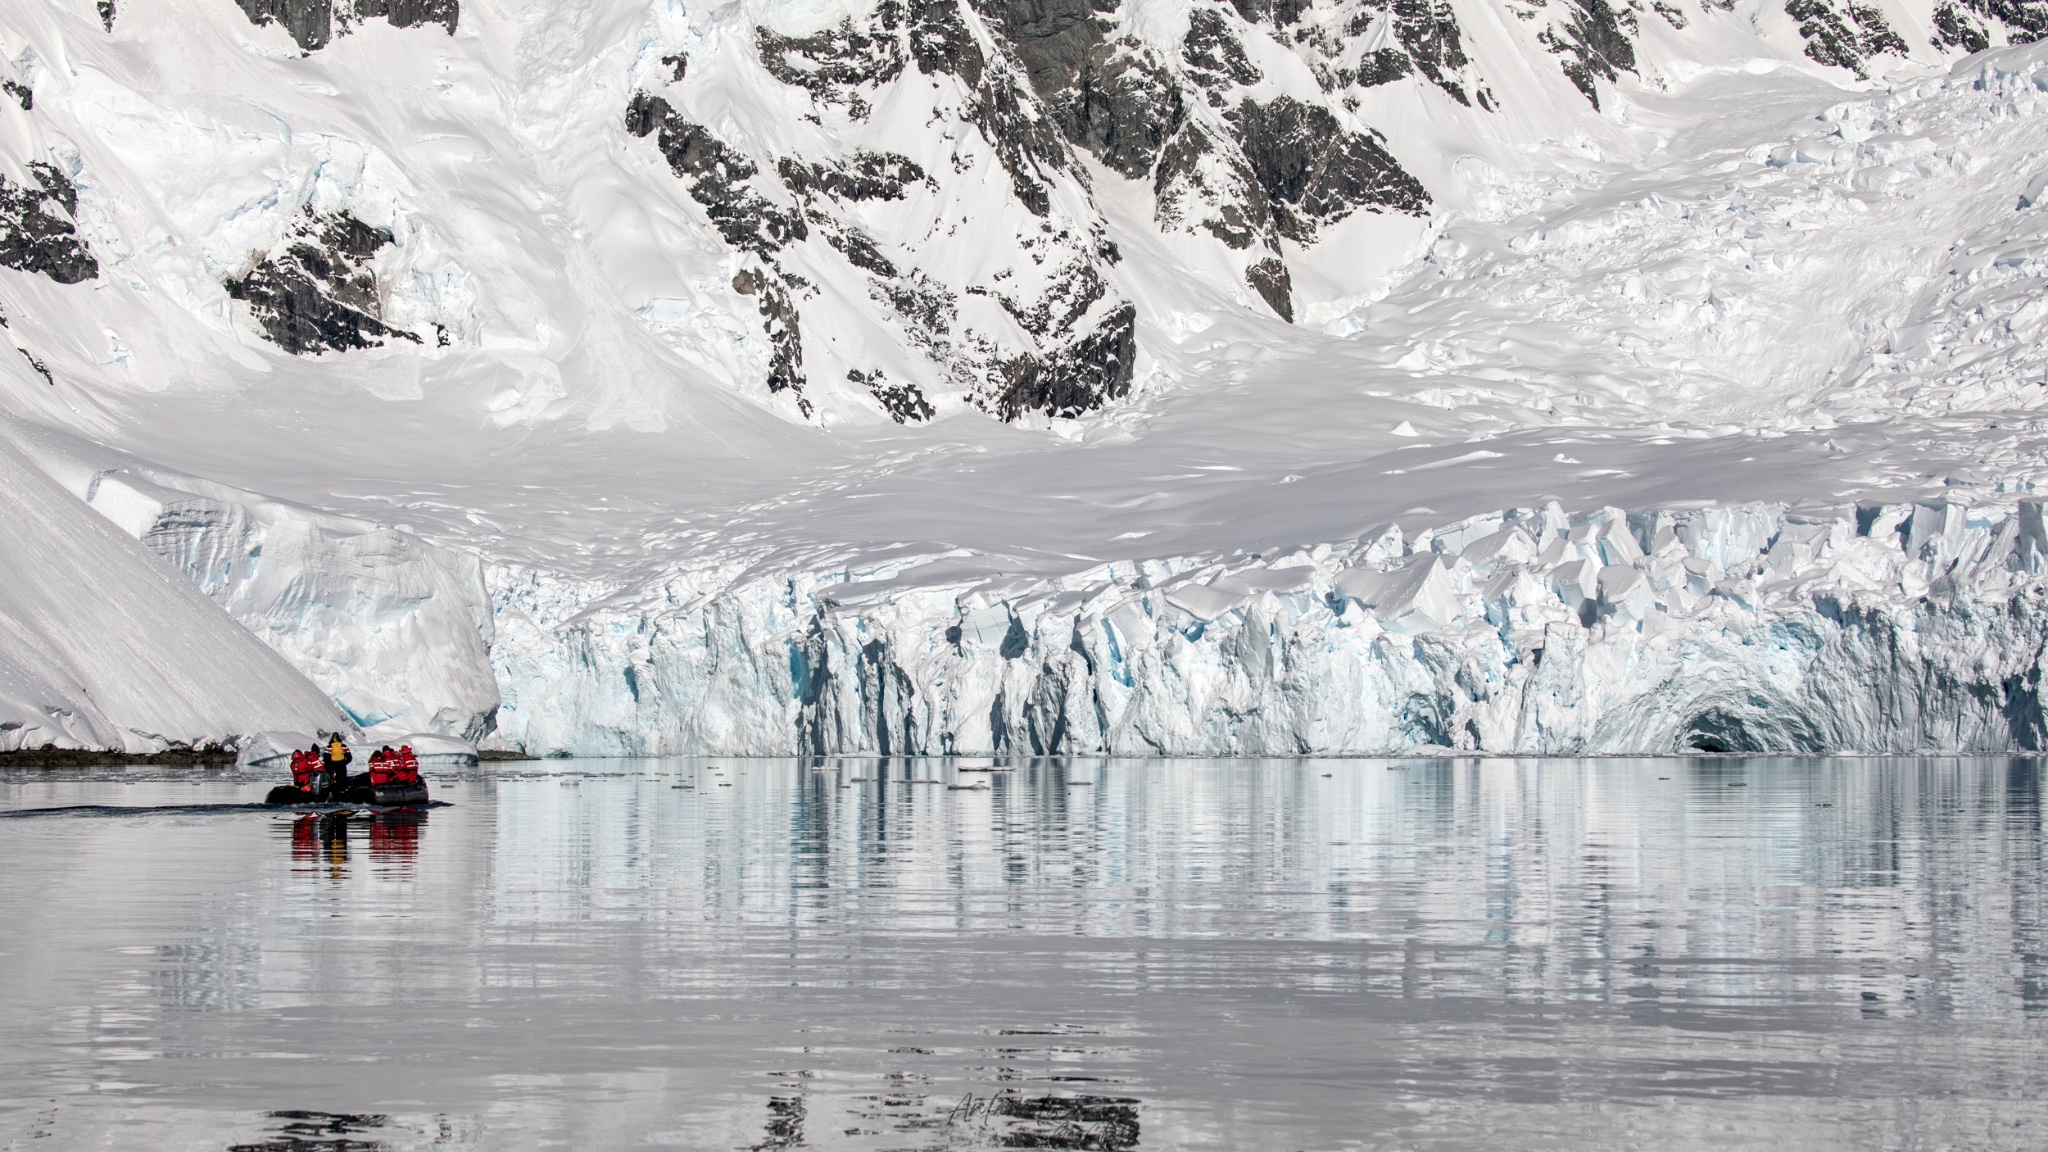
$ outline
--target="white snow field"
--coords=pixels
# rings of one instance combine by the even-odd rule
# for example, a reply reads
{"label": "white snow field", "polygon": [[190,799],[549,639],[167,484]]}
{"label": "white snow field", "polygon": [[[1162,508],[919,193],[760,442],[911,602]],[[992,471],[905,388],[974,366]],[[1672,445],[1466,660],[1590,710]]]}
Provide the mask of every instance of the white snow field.
{"label": "white snow field", "polygon": [[[2048,50],[1981,12],[1883,0],[1849,64],[1816,52],[1824,5],[1439,5],[1458,57],[1371,87],[1324,87],[1318,62],[1376,60],[1395,35],[1370,3],[1305,8],[1286,33],[1225,7],[1141,0],[1104,17],[1124,48],[1194,77],[1192,35],[1226,25],[1246,54],[1233,88],[1174,113],[1217,137],[1290,99],[1383,146],[1427,203],[1361,200],[1243,247],[1224,240],[1238,169],[1211,153],[1174,189],[1039,131],[1064,105],[1017,80],[1036,59],[1002,47],[995,6],[957,8],[977,62],[856,75],[815,45],[764,71],[783,41],[843,45],[888,5],[470,0],[444,26],[361,17],[311,52],[229,0],[23,0],[0,11],[0,69],[31,108],[0,98],[0,172],[16,190],[61,171],[93,276],[20,259],[0,270],[11,355],[1,358],[0,745],[150,748],[350,725],[377,737],[424,731],[539,753],[1241,753],[2005,750],[2048,744],[2039,700],[2048,635],[2048,350]],[[279,327],[268,274],[368,339]],[[1569,48],[1567,11],[1627,30],[1628,64]],[[863,199],[846,183],[880,155],[896,183]],[[1251,275],[1268,258],[1289,277],[1276,298]],[[1969,19],[1988,51],[1944,32]]]}

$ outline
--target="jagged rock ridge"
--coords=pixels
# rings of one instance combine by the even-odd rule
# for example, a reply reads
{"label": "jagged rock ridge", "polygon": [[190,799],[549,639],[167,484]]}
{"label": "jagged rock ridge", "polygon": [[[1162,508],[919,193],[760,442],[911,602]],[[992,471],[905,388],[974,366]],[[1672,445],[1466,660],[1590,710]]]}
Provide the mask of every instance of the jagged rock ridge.
{"label": "jagged rock ridge", "polygon": [[296,356],[375,347],[395,338],[421,343],[419,335],[384,324],[378,281],[371,264],[379,250],[393,243],[390,231],[365,224],[346,211],[319,213],[308,207],[274,251],[262,258],[244,275],[226,280],[224,285],[230,298],[245,302],[267,339]]}

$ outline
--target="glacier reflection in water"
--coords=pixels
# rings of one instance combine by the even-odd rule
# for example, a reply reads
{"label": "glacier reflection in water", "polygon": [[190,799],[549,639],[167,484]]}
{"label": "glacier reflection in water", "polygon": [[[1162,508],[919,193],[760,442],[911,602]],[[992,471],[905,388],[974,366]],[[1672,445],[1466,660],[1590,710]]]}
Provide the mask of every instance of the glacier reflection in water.
{"label": "glacier reflection in water", "polygon": [[[944,761],[564,761],[495,765],[438,783],[451,807],[412,817],[298,817],[239,808],[271,782],[225,775],[11,773],[1,777],[0,1146],[299,1150],[575,1147],[946,1149],[1033,1147],[1176,1149],[2041,1146],[2048,1138],[2040,766],[2031,758],[1898,759],[1155,761]],[[64,804],[152,809],[24,815]]]}

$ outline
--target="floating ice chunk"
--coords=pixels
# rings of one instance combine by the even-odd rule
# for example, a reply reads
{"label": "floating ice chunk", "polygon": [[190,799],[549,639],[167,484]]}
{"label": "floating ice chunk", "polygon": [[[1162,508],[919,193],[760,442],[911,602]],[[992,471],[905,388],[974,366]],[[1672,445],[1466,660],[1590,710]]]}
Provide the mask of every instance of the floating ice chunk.
{"label": "floating ice chunk", "polygon": [[236,765],[245,768],[270,769],[288,766],[291,754],[324,742],[320,734],[309,731],[290,731],[269,730],[256,733],[244,739],[237,752]]}

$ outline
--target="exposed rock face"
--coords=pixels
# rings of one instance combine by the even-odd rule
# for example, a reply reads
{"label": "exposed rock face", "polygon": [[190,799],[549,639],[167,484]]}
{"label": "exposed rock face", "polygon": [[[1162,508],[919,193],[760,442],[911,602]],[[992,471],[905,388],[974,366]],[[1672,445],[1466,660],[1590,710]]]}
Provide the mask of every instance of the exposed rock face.
{"label": "exposed rock face", "polygon": [[936,413],[917,386],[907,382],[889,381],[881,370],[863,374],[857,371],[849,371],[849,380],[866,388],[898,424],[930,420]]}
{"label": "exposed rock face", "polygon": [[76,191],[70,177],[48,162],[31,162],[27,169],[37,185],[15,184],[0,175],[0,265],[24,271],[41,273],[62,284],[78,283],[98,276],[98,263],[78,233],[74,222],[77,203]]}
{"label": "exposed rock face", "polygon": [[[896,422],[928,419],[937,412],[922,386],[869,363],[831,366],[830,333],[806,322],[805,311],[821,305],[814,283],[842,279],[848,266],[866,278],[876,317],[929,363],[937,379],[963,391],[968,402],[1009,420],[1033,412],[1072,417],[1127,393],[1135,360],[1135,309],[1113,288],[1110,273],[1118,258],[1059,124],[1070,121],[1105,147],[1130,151],[1129,165],[1145,171],[1158,134],[1146,116],[1123,115],[1123,104],[1080,101],[1062,119],[1027,87],[1028,70],[983,50],[988,30],[979,14],[946,0],[883,4],[868,16],[800,37],[756,29],[759,56],[770,76],[810,94],[815,119],[830,115],[859,125],[893,84],[937,91],[942,76],[956,83],[941,113],[955,123],[938,155],[859,150],[831,160],[758,154],[716,137],[676,108],[680,92],[636,94],[625,114],[627,131],[653,142],[728,244],[751,262],[733,281],[735,292],[756,297],[769,347],[765,381],[770,391],[795,393],[800,411],[810,415],[817,381],[846,380]],[[1089,29],[1055,12],[1046,51],[1031,59],[1050,75],[1068,76],[1099,44]],[[1008,254],[1009,262],[966,274],[929,242],[959,233],[963,226]],[[968,213],[947,215],[934,160],[958,174],[981,171],[977,155],[990,158],[996,183],[962,197]],[[914,199],[921,224],[909,226],[875,207]],[[1129,60],[1113,66],[1116,84],[1145,81]]]}
{"label": "exposed rock face", "polygon": [[[359,21],[380,16],[399,28],[426,24],[441,24],[452,35],[459,19],[459,0],[236,0],[251,22],[260,26],[275,23],[282,25],[301,49],[309,53],[326,46],[335,35],[348,33]],[[111,32],[114,15],[114,0],[101,0],[100,9],[103,21]]]}
{"label": "exposed rock face", "polygon": [[[1800,23],[1799,31],[1806,40],[1806,55],[1817,62],[1850,70],[1860,78],[1868,75],[1865,65],[1870,57],[1886,54],[1903,54],[1907,49],[1905,42],[1887,23],[1878,8],[1858,4],[1850,0],[1838,5],[1827,0],[1787,0],[1785,12]],[[1957,27],[1958,34],[1968,36],[1963,27]]]}
{"label": "exposed rock face", "polygon": [[[1372,86],[1418,70],[1460,103],[1471,104],[1461,33],[1448,7],[1420,0],[1358,5],[1344,37],[1299,24],[1304,5],[1245,0],[1230,10],[1200,6],[1191,11],[1177,59],[1163,59],[1139,37],[1124,31],[1119,6],[1078,0],[991,0],[982,7],[1014,53],[1064,139],[1120,175],[1152,184],[1156,219],[1164,229],[1205,233],[1246,254],[1245,283],[1278,314],[1292,317],[1291,280],[1279,247],[1282,238],[1313,244],[1318,228],[1360,210],[1424,213],[1430,197],[1371,133],[1345,124],[1334,110],[1287,97],[1255,103],[1246,90],[1267,79],[1247,48],[1246,36],[1270,35],[1308,60],[1326,90]],[[1350,40],[1399,28],[1386,47],[1359,59]]]}
{"label": "exposed rock face", "polygon": [[1548,26],[1538,37],[1552,52],[1564,57],[1563,72],[1598,109],[1599,101],[1596,79],[1617,82],[1620,73],[1635,70],[1634,36],[1639,30],[1634,10],[1612,7],[1604,0],[1568,0],[1563,21]]}
{"label": "exposed rock face", "polygon": [[1230,114],[1240,146],[1272,208],[1275,227],[1282,236],[1304,243],[1313,242],[1317,226],[1341,220],[1360,207],[1419,213],[1425,210],[1430,198],[1419,182],[1404,170],[1372,135],[1346,131],[1328,110],[1281,96],[1264,107],[1248,99]]}
{"label": "exposed rock face", "polygon": [[392,233],[366,224],[346,212],[320,214],[308,209],[273,252],[258,261],[247,274],[224,282],[229,297],[246,302],[267,339],[296,356],[381,346],[394,337],[420,343],[418,335],[384,325],[379,287],[371,263],[378,250],[392,243]]}
{"label": "exposed rock face", "polygon": [[1284,261],[1276,257],[1269,257],[1250,266],[1246,272],[1247,283],[1264,299],[1277,315],[1291,323],[1294,318],[1291,275]]}

